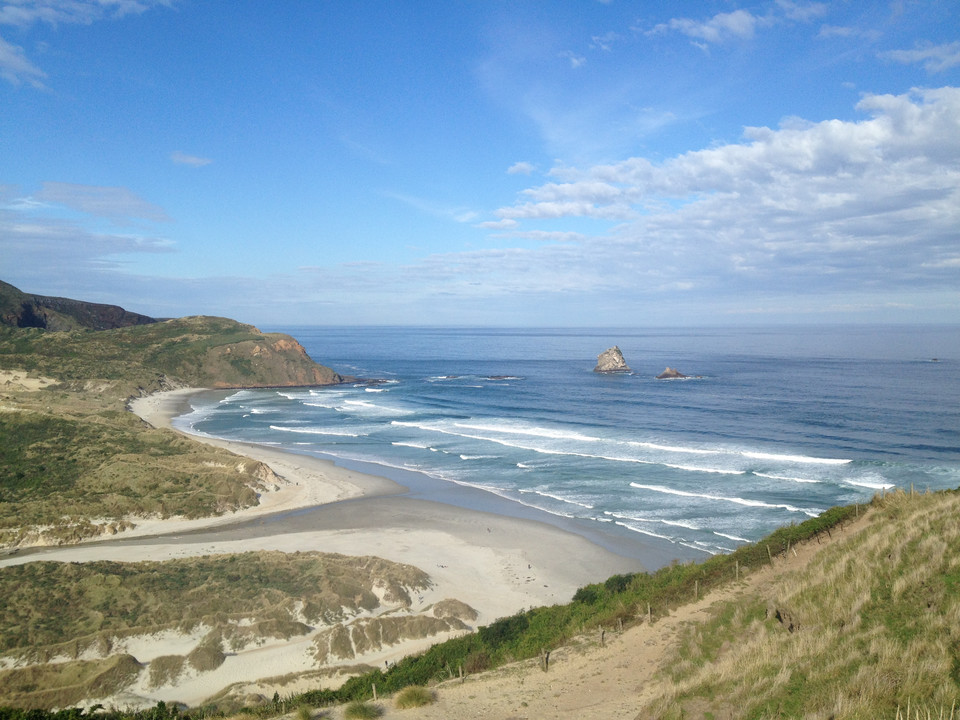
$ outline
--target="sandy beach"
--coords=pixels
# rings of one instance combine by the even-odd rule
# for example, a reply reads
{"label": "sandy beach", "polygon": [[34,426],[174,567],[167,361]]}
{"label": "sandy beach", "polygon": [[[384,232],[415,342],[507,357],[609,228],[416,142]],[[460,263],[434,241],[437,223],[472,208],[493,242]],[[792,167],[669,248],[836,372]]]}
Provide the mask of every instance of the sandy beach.
{"label": "sandy beach", "polygon": [[[567,602],[580,585],[604,580],[612,574],[645,570],[640,561],[611,552],[580,535],[549,524],[405,496],[406,488],[388,479],[337,466],[331,461],[265,447],[190,435],[196,439],[268,464],[280,479],[275,488],[262,493],[259,506],[218,517],[193,520],[136,520],[136,528],[113,538],[66,547],[30,549],[0,560],[0,566],[43,560],[82,562],[95,560],[142,561],[261,550],[330,552],[356,556],[372,555],[418,567],[429,574],[434,585],[414,601],[413,613],[445,598],[457,598],[477,610],[479,626],[529,607]],[[252,682],[264,676],[311,670],[302,649],[293,641],[257,649],[257,658],[231,657],[216,672],[149,693],[149,700],[174,700],[190,704],[202,702],[213,691],[234,683]],[[131,410],[153,426],[171,428],[171,420],[189,409],[189,397],[199,389],[184,389],[132,400]],[[157,638],[151,647],[138,648],[140,662],[174,652],[184,638]],[[399,645],[362,661],[379,664],[422,649],[433,641]]]}

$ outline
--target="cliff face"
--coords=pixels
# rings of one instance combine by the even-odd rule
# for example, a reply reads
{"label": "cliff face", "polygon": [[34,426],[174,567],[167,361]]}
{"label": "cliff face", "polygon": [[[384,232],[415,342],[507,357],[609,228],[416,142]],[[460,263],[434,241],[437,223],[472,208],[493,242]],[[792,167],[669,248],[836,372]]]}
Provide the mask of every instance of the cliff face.
{"label": "cliff face", "polygon": [[215,388],[296,386],[336,384],[344,381],[343,377],[331,369],[312,361],[301,344],[290,336],[282,333],[263,333],[254,326],[219,317],[196,316],[164,321],[149,325],[119,329],[105,333],[126,348],[130,356],[141,356],[151,367],[184,384]]}
{"label": "cliff face", "polygon": [[335,384],[345,381],[343,377],[329,368],[318,364],[311,360],[302,345],[290,336],[281,334],[264,334],[261,341],[252,340],[211,348],[205,355],[198,369],[210,377],[210,381],[203,384],[219,388],[223,387],[298,386]]}

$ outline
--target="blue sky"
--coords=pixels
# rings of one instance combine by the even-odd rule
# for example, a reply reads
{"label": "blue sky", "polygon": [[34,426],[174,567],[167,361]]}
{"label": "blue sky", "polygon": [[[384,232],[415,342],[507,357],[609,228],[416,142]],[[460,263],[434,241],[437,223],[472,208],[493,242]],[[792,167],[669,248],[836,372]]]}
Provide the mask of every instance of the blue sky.
{"label": "blue sky", "polygon": [[155,316],[223,315],[260,325],[346,324],[615,326],[859,322],[960,322],[960,7],[954,0],[939,2],[564,2],[432,1],[0,0],[0,277],[26,291],[112,303]]}

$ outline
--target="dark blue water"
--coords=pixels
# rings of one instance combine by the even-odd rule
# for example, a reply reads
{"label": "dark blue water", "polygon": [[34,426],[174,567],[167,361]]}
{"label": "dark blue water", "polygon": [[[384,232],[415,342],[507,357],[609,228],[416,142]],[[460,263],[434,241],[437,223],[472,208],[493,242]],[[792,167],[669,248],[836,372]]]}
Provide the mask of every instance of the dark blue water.
{"label": "dark blue water", "polygon": [[[723,552],[835,505],[869,500],[875,493],[896,488],[936,489],[960,487],[960,327],[832,328],[666,330],[518,330],[374,328],[274,328],[297,337],[313,358],[345,374],[386,380],[386,384],[233,392],[210,397],[178,423],[194,431],[239,440],[269,443],[327,457],[378,463],[388,476],[392,469],[414,470],[448,482],[474,486],[553,514],[582,519],[611,534],[641,533],[706,553]],[[597,354],[616,343],[634,372],[627,375],[593,374]],[[694,379],[663,381],[654,378],[669,364]]]}

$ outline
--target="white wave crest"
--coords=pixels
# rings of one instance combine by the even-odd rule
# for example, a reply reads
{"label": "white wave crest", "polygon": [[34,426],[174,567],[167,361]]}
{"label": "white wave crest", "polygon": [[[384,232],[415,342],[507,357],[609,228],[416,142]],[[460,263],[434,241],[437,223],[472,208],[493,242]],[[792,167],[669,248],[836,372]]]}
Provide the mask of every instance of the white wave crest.
{"label": "white wave crest", "polygon": [[790,512],[806,514],[811,517],[815,517],[820,514],[821,510],[799,508],[788,504],[767,503],[762,501],[736,497],[728,497],[702,493],[695,493],[662,486],[641,484],[634,482],[630,482],[631,487],[667,494],[725,502],[728,502],[750,507],[763,507],[773,509],[783,509]]}
{"label": "white wave crest", "polygon": [[821,482],[820,480],[804,478],[785,476],[756,472],[752,473],[757,476],[769,479],[780,480],[799,483],[812,484],[816,484]]}
{"label": "white wave crest", "polygon": [[298,427],[287,427],[275,425],[269,425],[270,429],[276,431],[305,434],[328,436],[353,437],[363,437],[364,433],[351,432],[324,428]]}

